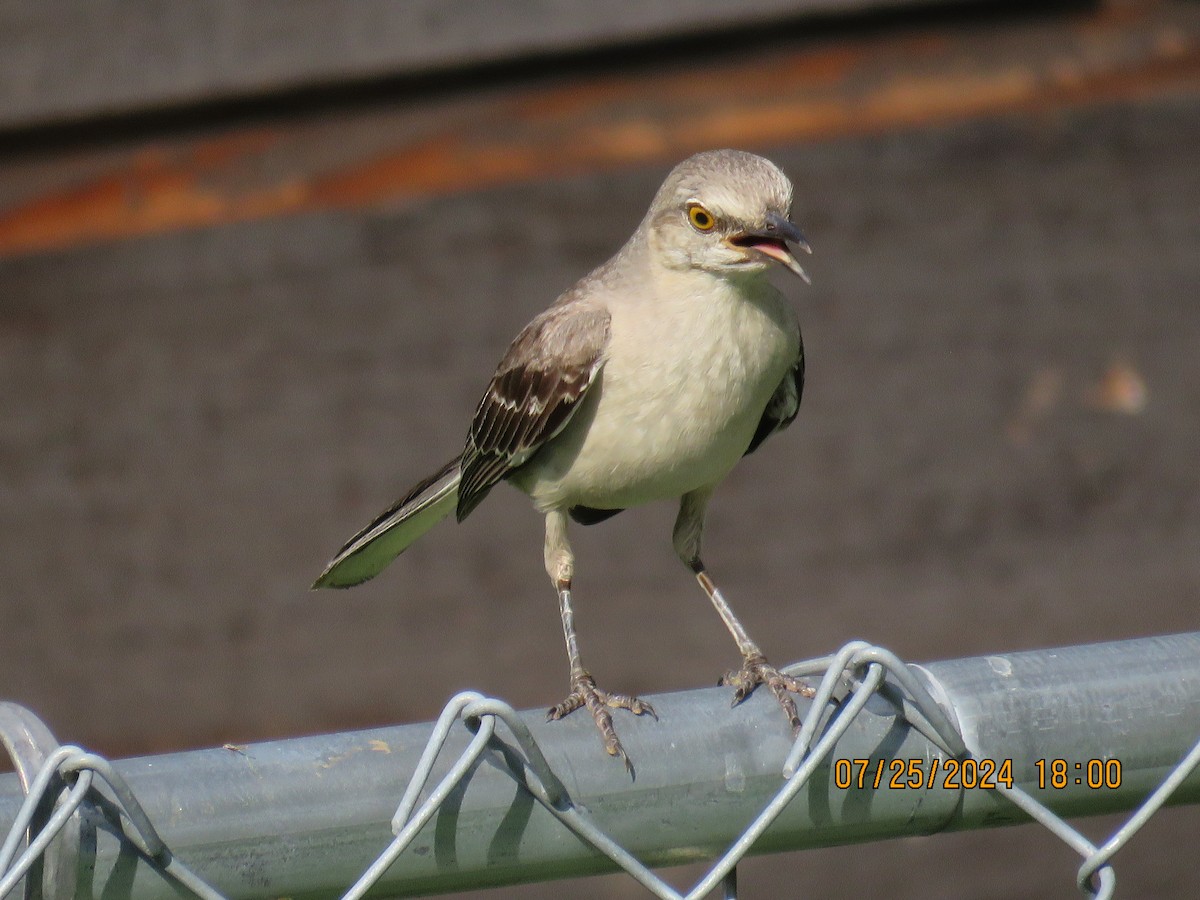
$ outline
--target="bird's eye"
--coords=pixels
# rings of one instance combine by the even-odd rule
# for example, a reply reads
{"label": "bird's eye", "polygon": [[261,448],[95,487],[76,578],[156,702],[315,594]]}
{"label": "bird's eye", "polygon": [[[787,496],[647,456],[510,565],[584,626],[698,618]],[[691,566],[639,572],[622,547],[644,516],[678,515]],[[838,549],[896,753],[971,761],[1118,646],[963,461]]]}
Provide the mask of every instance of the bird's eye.
{"label": "bird's eye", "polygon": [[687,210],[689,222],[697,230],[703,232],[707,232],[712,230],[716,223],[715,217],[701,205],[697,203],[688,204]]}

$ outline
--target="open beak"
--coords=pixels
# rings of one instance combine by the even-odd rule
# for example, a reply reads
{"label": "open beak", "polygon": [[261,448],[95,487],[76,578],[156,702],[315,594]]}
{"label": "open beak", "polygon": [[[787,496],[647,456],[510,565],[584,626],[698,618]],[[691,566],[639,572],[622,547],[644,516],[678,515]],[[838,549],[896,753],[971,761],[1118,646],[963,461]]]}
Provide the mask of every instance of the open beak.
{"label": "open beak", "polygon": [[801,266],[788,245],[793,244],[805,252],[811,254],[811,247],[796,225],[784,217],[774,213],[768,213],[766,224],[763,228],[732,236],[728,241],[733,245],[743,249],[753,250],[779,262],[807,283],[811,285],[811,279]]}

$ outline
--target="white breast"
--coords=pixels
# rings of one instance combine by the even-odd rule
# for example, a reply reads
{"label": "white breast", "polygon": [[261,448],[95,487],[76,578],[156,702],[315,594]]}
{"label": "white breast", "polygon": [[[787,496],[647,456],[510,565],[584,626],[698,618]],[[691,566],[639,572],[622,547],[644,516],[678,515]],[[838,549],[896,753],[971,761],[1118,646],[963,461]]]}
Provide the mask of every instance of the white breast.
{"label": "white breast", "polygon": [[659,300],[653,303],[613,302],[609,356],[599,378],[566,428],[512,479],[542,509],[572,505],[617,508],[673,497],[718,483],[744,454],[768,401],[797,358],[799,333],[792,306],[765,279],[731,281],[701,272],[671,274],[670,287],[659,285]]}

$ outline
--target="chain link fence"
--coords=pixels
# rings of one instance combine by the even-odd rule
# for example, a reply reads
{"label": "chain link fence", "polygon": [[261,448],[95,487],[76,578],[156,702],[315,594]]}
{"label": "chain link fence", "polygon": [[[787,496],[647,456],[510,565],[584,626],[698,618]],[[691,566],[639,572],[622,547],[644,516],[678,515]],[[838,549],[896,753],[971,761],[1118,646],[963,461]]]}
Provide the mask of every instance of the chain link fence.
{"label": "chain link fence", "polygon": [[[1196,633],[908,666],[884,648],[856,640],[829,657],[788,667],[792,675],[820,680],[800,733],[791,740],[771,698],[756,696],[731,711],[726,690],[708,689],[654,697],[661,721],[621,720],[626,748],[639,764],[636,781],[604,755],[585,716],[550,724],[473,691],[454,696],[434,723],[110,762],[75,746],[59,746],[40,720],[16,704],[0,704],[0,735],[17,771],[0,778],[0,827],[8,826],[0,854],[0,897],[176,897],[181,892],[208,900],[324,893],[356,900],[371,891],[408,895],[622,869],[659,898],[736,897],[736,864],[749,853],[1035,820],[1083,857],[1075,879],[1084,897],[1112,897],[1117,879],[1110,860],[1165,803],[1200,800],[1200,634]],[[1095,846],[1062,817],[1132,809],[1134,813],[1104,844]],[[652,869],[699,859],[713,860],[707,874],[684,893],[670,886]]]}

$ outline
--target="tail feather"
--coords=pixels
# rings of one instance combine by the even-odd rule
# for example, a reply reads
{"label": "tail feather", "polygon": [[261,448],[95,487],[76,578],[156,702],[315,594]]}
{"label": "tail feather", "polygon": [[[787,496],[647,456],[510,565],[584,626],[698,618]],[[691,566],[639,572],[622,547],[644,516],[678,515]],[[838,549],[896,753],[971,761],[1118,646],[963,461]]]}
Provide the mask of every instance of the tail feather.
{"label": "tail feather", "polygon": [[314,583],[313,588],[345,588],[359,584],[375,576],[396,557],[428,530],[455,510],[461,476],[460,457],[453,460],[435,474],[424,480],[352,538],[341,548]]}

